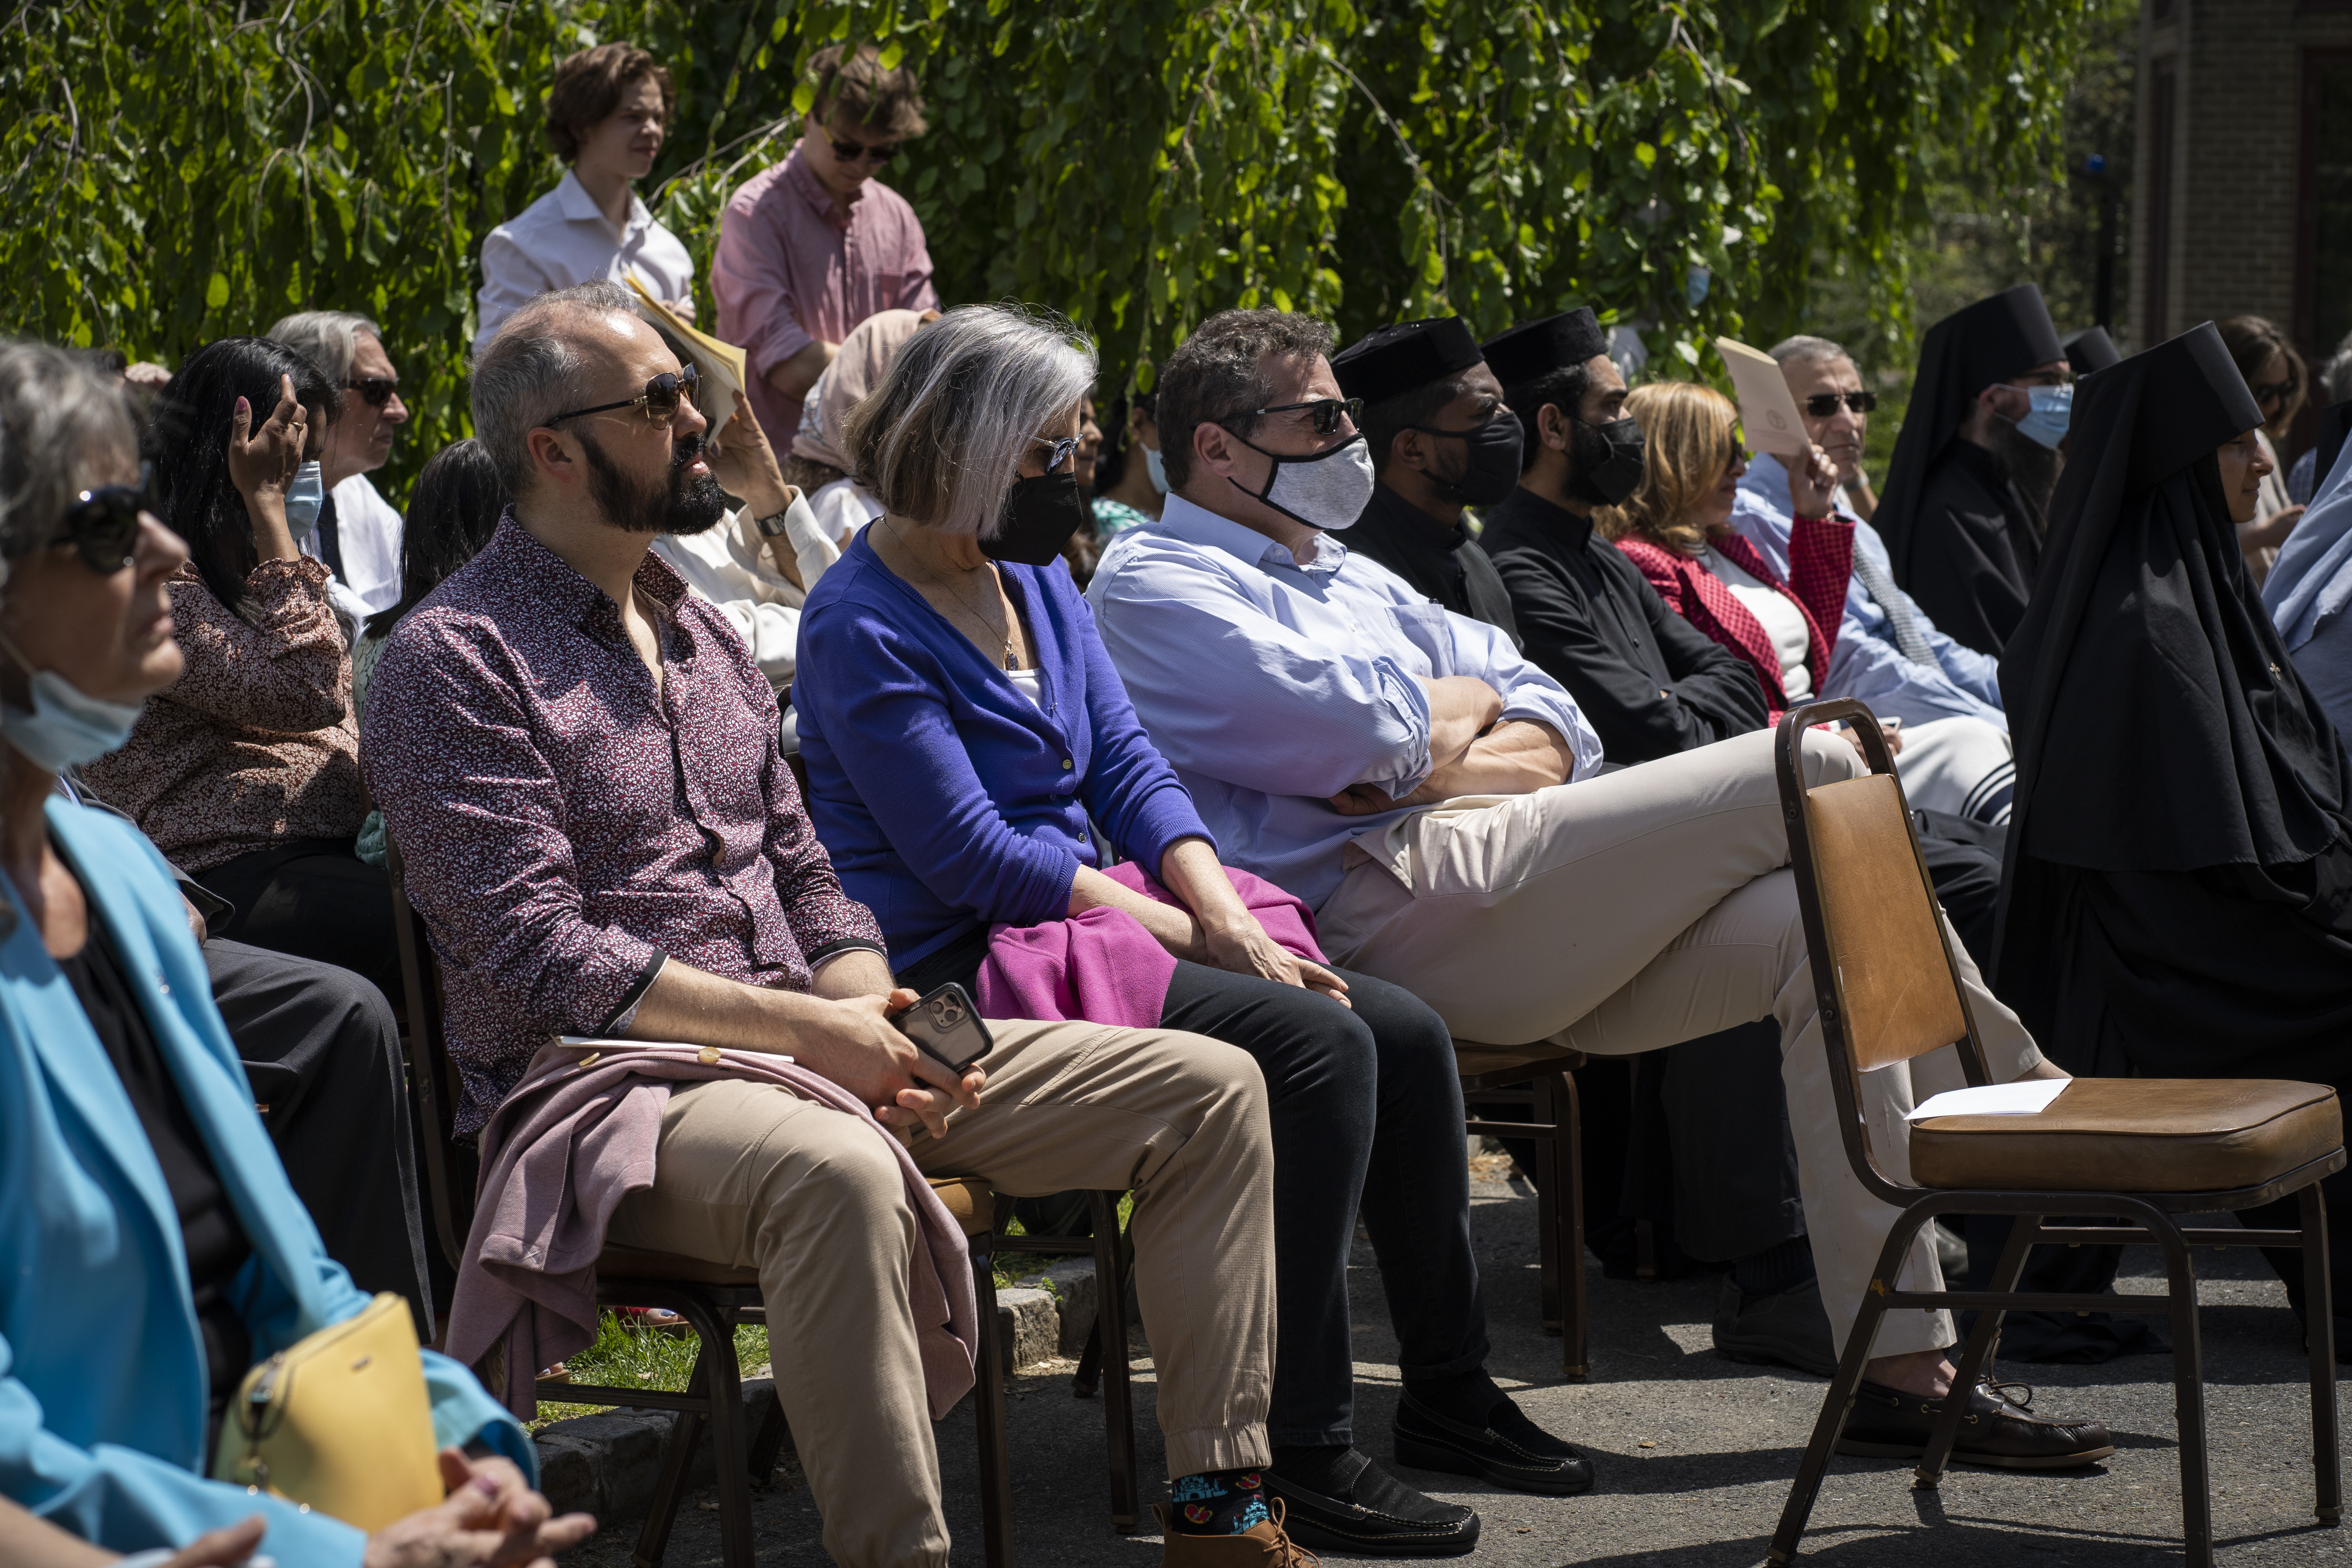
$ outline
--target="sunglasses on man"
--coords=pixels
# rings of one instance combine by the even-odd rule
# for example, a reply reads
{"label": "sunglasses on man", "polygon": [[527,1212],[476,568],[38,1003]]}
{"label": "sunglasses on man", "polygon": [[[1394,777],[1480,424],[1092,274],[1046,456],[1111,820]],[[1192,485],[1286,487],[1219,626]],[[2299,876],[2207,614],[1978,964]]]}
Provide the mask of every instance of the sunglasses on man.
{"label": "sunglasses on man", "polygon": [[696,367],[690,363],[677,373],[665,373],[649,379],[638,397],[555,414],[545,422],[549,426],[569,418],[624,409],[642,407],[650,420],[663,425],[674,418],[682,404],[695,401],[699,383]]}
{"label": "sunglasses on man", "polygon": [[898,154],[903,143],[898,142],[871,144],[836,138],[828,128],[820,127],[833,153],[843,162],[866,162],[877,166],[886,163]]}
{"label": "sunglasses on man", "polygon": [[75,547],[88,569],[102,576],[111,576],[132,563],[143,513],[156,510],[152,489],[152,465],[142,462],[138,484],[107,486],[81,491],[64,513],[53,548]]}
{"label": "sunglasses on man", "polygon": [[345,383],[345,390],[354,392],[371,407],[383,408],[394,395],[397,389],[396,379],[389,377],[368,377]]}
{"label": "sunglasses on man", "polygon": [[1857,414],[1867,414],[1874,410],[1877,399],[1875,394],[1868,391],[1856,391],[1845,393],[1822,393],[1809,395],[1802,404],[1806,416],[1815,418],[1826,418],[1834,416],[1842,405]]}
{"label": "sunglasses on man", "polygon": [[1318,399],[1240,412],[1217,421],[1220,425],[1244,418],[1306,412],[1309,414],[1312,427],[1317,434],[1328,435],[1335,433],[1343,418],[1352,422],[1360,419],[1364,399]]}

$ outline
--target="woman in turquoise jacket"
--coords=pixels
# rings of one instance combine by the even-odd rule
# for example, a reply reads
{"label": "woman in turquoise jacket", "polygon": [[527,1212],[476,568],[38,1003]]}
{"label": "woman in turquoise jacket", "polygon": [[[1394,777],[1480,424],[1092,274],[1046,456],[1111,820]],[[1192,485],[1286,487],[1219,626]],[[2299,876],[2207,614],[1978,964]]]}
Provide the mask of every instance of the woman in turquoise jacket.
{"label": "woman in turquoise jacket", "polygon": [[[176,1547],[258,1512],[267,1529],[258,1550],[288,1567],[530,1564],[584,1538],[594,1526],[582,1515],[550,1521],[528,1437],[463,1367],[428,1352],[424,1359],[450,1500],[373,1534],[205,1477],[225,1394],[247,1366],[368,1305],[322,1245],[270,1147],[209,989],[205,967],[165,863],[134,827],[58,795],[56,774],[121,743],[145,697],[171,684],[181,668],[164,584],[187,551],[144,507],[133,426],[120,391],[82,361],[52,348],[0,343],[0,1494],[82,1539],[119,1552]],[[307,437],[290,391],[265,420],[240,407],[229,455],[260,504],[279,504]]]}

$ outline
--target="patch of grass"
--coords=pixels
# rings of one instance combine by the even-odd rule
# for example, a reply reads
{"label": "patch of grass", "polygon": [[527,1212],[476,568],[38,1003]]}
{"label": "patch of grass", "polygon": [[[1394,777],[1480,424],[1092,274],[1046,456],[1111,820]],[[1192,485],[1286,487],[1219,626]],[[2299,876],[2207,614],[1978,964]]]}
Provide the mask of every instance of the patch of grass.
{"label": "patch of grass", "polygon": [[[649,1331],[635,1326],[638,1320],[606,1311],[601,1316],[599,1339],[593,1346],[566,1359],[574,1383],[683,1393],[690,1377],[698,1342],[692,1337]],[[735,1330],[736,1353],[746,1374],[769,1363],[768,1335],[764,1325],[742,1325]],[[606,1406],[542,1401],[531,1427],[534,1431],[554,1421],[591,1414]]]}

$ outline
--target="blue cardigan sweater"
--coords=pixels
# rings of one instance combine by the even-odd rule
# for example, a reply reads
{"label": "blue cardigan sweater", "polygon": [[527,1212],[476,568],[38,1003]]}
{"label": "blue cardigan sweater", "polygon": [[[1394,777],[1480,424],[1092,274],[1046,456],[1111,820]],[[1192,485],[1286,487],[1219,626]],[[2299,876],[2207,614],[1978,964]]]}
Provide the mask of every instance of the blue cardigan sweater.
{"label": "blue cardigan sweater", "polygon": [[[352,1526],[201,1477],[208,1377],[174,1204],[131,1101],[79,1003],[4,877],[0,893],[15,921],[0,943],[0,1492],[82,1538],[121,1552],[173,1546],[258,1511],[269,1525],[260,1551],[285,1565],[357,1564],[365,1538]],[[58,797],[47,805],[50,832],[110,937],[254,1252],[232,1287],[258,1360],[368,1305],[341,1268],[329,1258],[258,1119],[167,866],[130,824]],[[446,1446],[480,1437],[537,1476],[530,1438],[458,1363],[424,1352],[437,1439]]]}
{"label": "blue cardigan sweater", "polygon": [[1042,679],[1039,706],[874,553],[866,531],[826,574],[803,607],[793,700],[810,782],[812,818],[846,889],[874,910],[901,971],[1001,923],[1025,925],[1066,917],[1076,868],[1097,864],[1088,816],[1118,854],[1156,875],[1167,847],[1185,836],[1211,838],[1184,788],[1142,730],[1066,565],[999,564],[1009,595],[1021,608]]}

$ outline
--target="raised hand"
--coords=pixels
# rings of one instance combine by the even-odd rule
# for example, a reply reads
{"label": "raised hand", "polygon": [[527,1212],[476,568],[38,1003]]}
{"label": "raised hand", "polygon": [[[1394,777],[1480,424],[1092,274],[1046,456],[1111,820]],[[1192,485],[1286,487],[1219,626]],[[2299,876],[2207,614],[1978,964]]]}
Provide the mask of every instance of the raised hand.
{"label": "raised hand", "polygon": [[299,555],[285,515],[284,498],[306,450],[309,436],[307,412],[296,398],[289,377],[281,374],[279,397],[275,408],[257,431],[252,429],[252,409],[247,400],[240,395],[232,413],[226,458],[230,478],[245,503],[257,553],[264,559],[292,560]]}

